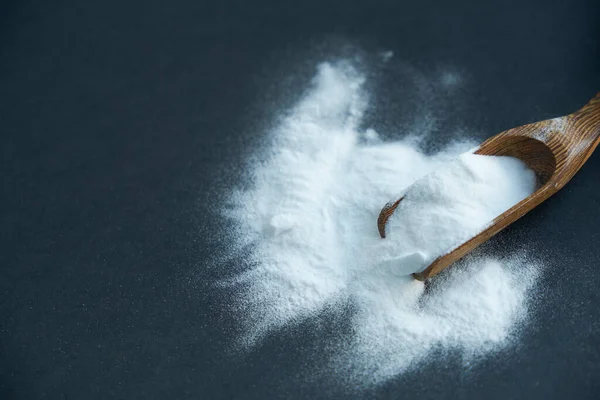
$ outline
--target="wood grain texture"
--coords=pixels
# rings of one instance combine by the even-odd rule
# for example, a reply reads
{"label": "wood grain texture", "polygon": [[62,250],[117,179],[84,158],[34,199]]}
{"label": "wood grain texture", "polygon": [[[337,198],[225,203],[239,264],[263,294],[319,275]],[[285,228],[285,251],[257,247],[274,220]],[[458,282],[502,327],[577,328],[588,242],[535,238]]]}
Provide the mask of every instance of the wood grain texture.
{"label": "wood grain texture", "polygon": [[394,212],[404,197],[403,197],[393,202],[390,202],[383,207],[378,217],[377,224],[379,233],[381,238],[386,238],[385,227],[388,219]]}
{"label": "wood grain texture", "polygon": [[[588,159],[600,142],[600,92],[580,110],[566,116],[538,122],[510,129],[492,137],[481,144],[474,154],[500,156],[511,156],[519,158],[537,174],[538,189],[533,193],[496,218],[485,230],[450,252],[437,258],[422,272],[413,274],[418,280],[424,280],[434,276],[517,220],[565,186]],[[392,209],[384,207],[386,222],[398,205],[399,200]],[[385,232],[385,225],[379,230]]]}

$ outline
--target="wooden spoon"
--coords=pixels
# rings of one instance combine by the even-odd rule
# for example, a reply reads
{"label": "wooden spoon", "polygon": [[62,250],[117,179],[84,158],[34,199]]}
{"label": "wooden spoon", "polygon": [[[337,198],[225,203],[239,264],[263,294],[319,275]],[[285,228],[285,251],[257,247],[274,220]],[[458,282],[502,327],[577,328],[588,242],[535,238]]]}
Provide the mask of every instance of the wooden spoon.
{"label": "wooden spoon", "polygon": [[[520,159],[537,174],[538,189],[533,193],[496,218],[480,233],[448,253],[437,258],[423,271],[412,275],[419,280],[424,280],[437,274],[489,239],[547,199],[563,187],[585,163],[600,142],[600,91],[589,103],[579,110],[571,114],[510,129],[488,139],[480,145],[474,154],[497,156],[512,156]],[[398,200],[389,203],[382,209],[378,218],[378,227],[381,237],[385,239],[385,224],[404,198]]]}

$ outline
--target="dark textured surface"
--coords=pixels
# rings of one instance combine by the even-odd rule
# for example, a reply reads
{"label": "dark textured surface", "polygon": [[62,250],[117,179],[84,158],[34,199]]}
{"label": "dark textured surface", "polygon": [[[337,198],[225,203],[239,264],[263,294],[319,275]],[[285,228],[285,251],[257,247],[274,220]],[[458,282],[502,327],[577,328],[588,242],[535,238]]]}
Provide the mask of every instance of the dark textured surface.
{"label": "dark textured surface", "polygon": [[349,397],[416,398],[598,398],[600,365],[600,212],[600,155],[595,154],[565,189],[492,241],[500,252],[522,241],[547,261],[536,305],[518,346],[491,356],[470,369],[450,356],[379,387],[351,392],[324,377],[310,384],[300,377],[304,365],[318,365],[320,342],[338,329],[335,318],[306,322],[272,337],[246,358],[225,355],[222,349],[236,333],[229,316],[221,314],[223,300],[205,291],[203,283],[228,273],[207,263],[219,243],[206,239],[206,232],[221,229],[210,210],[224,188],[235,182],[240,162],[269,123],[304,90],[317,62],[363,52],[365,59],[381,50],[394,50],[394,60],[374,78],[375,107],[368,122],[384,133],[399,130],[420,104],[401,68],[419,70],[426,79],[444,68],[455,69],[465,80],[458,103],[447,93],[438,93],[431,103],[445,107],[438,134],[466,127],[481,139],[510,127],[571,112],[600,90],[600,4],[596,1],[506,1],[494,3],[477,1],[261,2],[223,1],[211,5],[196,1],[95,2],[22,0],[0,2],[0,114],[2,185],[0,276],[0,399],[25,399]]}

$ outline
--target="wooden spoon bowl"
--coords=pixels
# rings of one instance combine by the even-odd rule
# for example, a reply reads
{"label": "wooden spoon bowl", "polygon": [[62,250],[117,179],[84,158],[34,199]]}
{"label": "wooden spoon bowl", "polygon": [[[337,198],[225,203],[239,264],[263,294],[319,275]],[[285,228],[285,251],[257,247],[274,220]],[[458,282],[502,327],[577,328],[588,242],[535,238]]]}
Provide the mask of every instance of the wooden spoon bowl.
{"label": "wooden spoon bowl", "polygon": [[[578,111],[562,117],[542,121],[510,129],[488,139],[480,145],[475,154],[495,156],[512,156],[520,159],[537,174],[538,188],[535,192],[512,207],[496,218],[483,230],[477,235],[448,253],[437,258],[424,270],[412,275],[417,279],[424,280],[437,274],[489,239],[547,199],[563,187],[585,163],[600,142],[600,91],[591,101]],[[378,219],[378,226],[381,236],[385,238],[385,224],[401,202],[402,198],[394,202],[389,203],[382,210]]]}

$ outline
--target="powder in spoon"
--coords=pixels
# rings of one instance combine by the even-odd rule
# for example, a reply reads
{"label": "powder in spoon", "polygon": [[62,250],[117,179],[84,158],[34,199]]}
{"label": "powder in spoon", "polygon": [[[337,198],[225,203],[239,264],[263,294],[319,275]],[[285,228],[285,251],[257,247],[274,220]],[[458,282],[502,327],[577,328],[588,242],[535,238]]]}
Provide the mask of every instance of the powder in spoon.
{"label": "powder in spoon", "polygon": [[[398,255],[419,251],[430,257],[452,246],[459,238],[455,231],[430,232],[435,223],[450,229],[452,224],[436,220],[442,217],[452,218],[453,207],[462,210],[460,221],[473,217],[469,202],[494,206],[477,217],[472,231],[479,229],[493,215],[515,202],[530,189],[530,173],[514,160],[492,162],[480,169],[478,158],[463,156],[451,169],[469,165],[457,181],[459,186],[438,189],[439,198],[426,197],[426,201],[415,205],[421,212],[403,216],[401,208],[391,221],[389,239],[380,239],[375,221],[384,202],[429,172],[443,170],[458,155],[474,147],[471,141],[455,143],[432,155],[426,155],[413,140],[382,142],[375,131],[359,129],[367,101],[363,76],[347,63],[319,65],[312,87],[301,100],[266,137],[262,152],[255,155],[246,172],[247,187],[232,194],[230,203],[222,213],[230,219],[231,245],[225,258],[243,271],[219,286],[233,296],[223,296],[243,329],[239,349],[248,351],[260,344],[266,335],[274,335],[284,326],[297,324],[307,319],[318,320],[323,310],[342,315],[350,308],[352,316],[342,320],[351,326],[342,330],[353,334],[335,338],[328,365],[322,365],[328,379],[352,380],[352,385],[382,381],[429,361],[436,350],[458,352],[464,357],[483,355],[508,345],[527,313],[529,290],[535,281],[537,267],[521,254],[509,259],[497,259],[492,255],[472,257],[435,279],[432,290],[427,293],[423,284],[400,272],[381,267],[381,254]],[[420,185],[431,180],[427,178],[406,192],[417,203]],[[485,188],[488,178],[499,184],[492,197]],[[452,194],[462,202],[450,206],[442,195]],[[315,352],[321,354],[332,347],[329,339]],[[428,235],[444,241],[430,249]],[[465,192],[464,175],[470,175],[469,193]],[[404,236],[412,239],[414,246],[397,239]],[[515,172],[516,180],[505,178],[503,173]],[[426,225],[418,216],[429,215]],[[387,253],[381,253],[381,246],[387,246]],[[401,223],[408,218],[414,218],[407,224]]]}
{"label": "powder in spoon", "polygon": [[448,253],[483,230],[499,215],[534,192],[536,184],[535,173],[517,158],[488,156],[464,153],[451,162],[418,180],[395,198],[402,200],[387,222],[385,228],[387,239],[383,241],[377,252],[381,267],[389,269],[400,275],[406,275],[423,270],[438,257]]}

